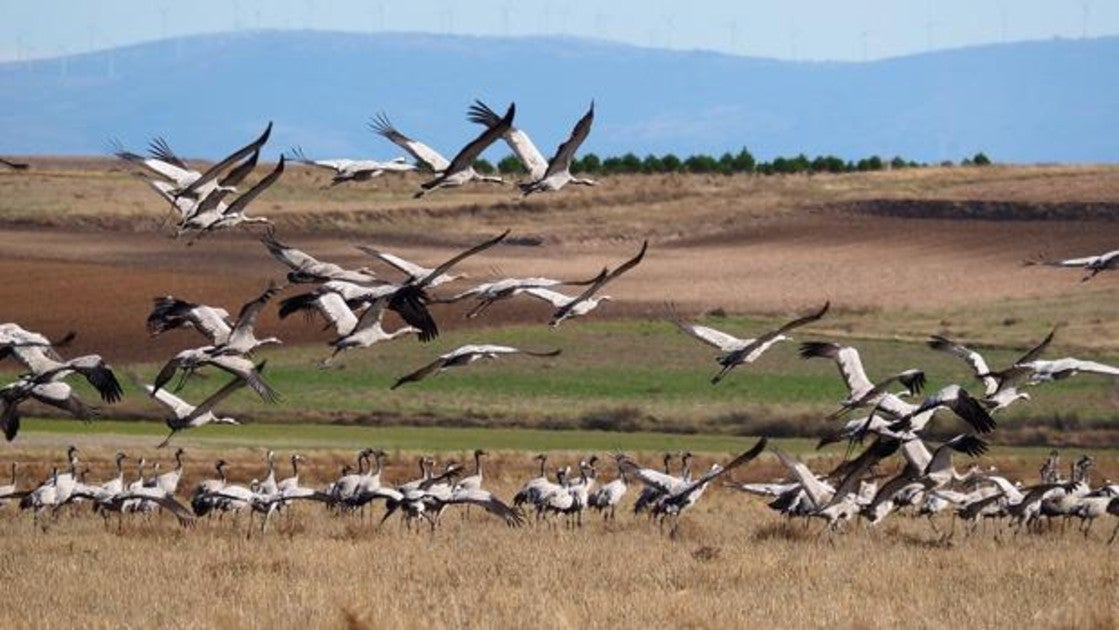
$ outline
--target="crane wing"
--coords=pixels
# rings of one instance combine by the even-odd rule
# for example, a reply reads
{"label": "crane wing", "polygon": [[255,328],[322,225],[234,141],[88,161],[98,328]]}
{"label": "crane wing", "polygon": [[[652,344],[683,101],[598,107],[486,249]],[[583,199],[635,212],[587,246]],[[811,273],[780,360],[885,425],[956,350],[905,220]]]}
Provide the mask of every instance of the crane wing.
{"label": "crane wing", "polygon": [[389,389],[395,389],[409,382],[415,382],[423,379],[434,373],[444,367],[447,360],[441,357],[414,371],[399,378]]}
{"label": "crane wing", "polygon": [[[548,162],[529,137],[523,130],[511,126],[502,137],[534,180],[543,177],[548,167]],[[472,122],[490,127],[500,123],[501,117],[480,100],[476,100],[468,111],[468,119]]]}
{"label": "crane wing", "polygon": [[510,104],[505,116],[495,124],[488,127],[454,156],[445,170],[444,176],[471,167],[474,162],[483,151],[501,137],[511,128],[515,113],[515,104]]}
{"label": "crane wing", "polygon": [[408,276],[410,280],[417,280],[428,274],[431,270],[412,262],[390,253],[382,251],[372,246],[366,245],[356,245],[357,249],[381,260],[387,264],[397,269]]}
{"label": "crane wing", "polygon": [[264,132],[257,139],[242,147],[214,165],[188,186],[179,192],[178,196],[190,196],[206,183],[216,178],[218,174],[231,166],[235,163],[247,157],[252,153],[259,150],[267,141],[272,129],[272,122],[269,122]]}
{"label": "crane wing", "polygon": [[1054,327],[1051,331],[1041,342],[1021,356],[1018,360],[1014,362],[1014,365],[1024,364],[1035,360],[1040,356],[1052,341],[1057,331],[1058,327]]}
{"label": "crane wing", "polygon": [[965,360],[979,379],[983,382],[986,396],[992,395],[998,388],[998,381],[990,373],[990,369],[983,356],[969,348],[938,335],[932,335],[928,344],[930,348],[951,354]]}
{"label": "crane wing", "polygon": [[[183,419],[184,423],[188,423],[193,420],[213,410],[216,406],[238,390],[246,386],[248,381],[238,376],[231,380],[204,400],[188,414]],[[266,362],[262,362],[256,366],[257,374],[262,373],[266,365]]]}
{"label": "crane wing", "polygon": [[285,165],[285,157],[281,155],[280,159],[276,167],[266,176],[246,192],[233,201],[225,210],[223,214],[227,216],[238,213],[242,213],[247,205],[271,186],[278,180],[284,171]]}
{"label": "crane wing", "polygon": [[832,489],[822,482],[810,471],[806,465],[778,449],[772,449],[782,463],[797,479],[817,509],[823,508],[835,493]]}
{"label": "crane wing", "polygon": [[588,299],[608,283],[634,267],[642,261],[647,249],[648,241],[644,240],[639,252],[632,258],[624,262],[616,268],[601,276],[578,296],[557,310],[553,317],[553,322],[565,318],[575,305]]}
{"label": "crane wing", "polygon": [[575,153],[589,134],[592,126],[594,115],[594,104],[592,100],[589,110],[576,124],[567,140],[560,144],[556,152],[548,163],[548,167],[544,175],[545,178],[556,173],[569,169]]}
{"label": "crane wing", "polygon": [[435,279],[449,271],[453,266],[465,259],[492,247],[502,241],[507,237],[511,230],[507,229],[502,233],[496,236],[470,248],[458,254],[439,265],[414,283],[421,288],[428,285]]}
{"label": "crane wing", "polygon": [[450,162],[438,152],[426,145],[410,138],[399,132],[392,124],[384,113],[379,113],[369,124],[370,129],[400,147],[422,163],[427,164],[434,172],[442,172],[448,169]]}
{"label": "crane wing", "polygon": [[869,380],[864,370],[857,350],[850,346],[843,346],[830,342],[806,342],[800,346],[800,356],[805,359],[817,357],[830,358],[835,361],[842,377],[852,397],[872,390],[874,386]]}

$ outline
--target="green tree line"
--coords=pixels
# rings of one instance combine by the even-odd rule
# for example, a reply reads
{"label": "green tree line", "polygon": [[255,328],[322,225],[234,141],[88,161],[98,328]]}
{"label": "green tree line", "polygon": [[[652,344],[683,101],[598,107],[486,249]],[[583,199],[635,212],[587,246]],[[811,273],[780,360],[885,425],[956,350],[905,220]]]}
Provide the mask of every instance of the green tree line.
{"label": "green tree line", "polygon": [[[693,155],[683,158],[671,153],[660,155],[649,154],[642,158],[633,153],[602,158],[592,152],[574,160],[571,168],[572,172],[601,175],[626,174],[686,173],[719,174],[752,173],[766,175],[777,174],[848,173],[924,167],[929,165],[895,156],[890,161],[876,155],[856,160],[846,160],[832,155],[809,157],[803,153],[790,157],[779,156],[768,162],[758,162],[748,149],[744,148],[736,154],[727,152],[718,157],[702,154]],[[521,174],[525,172],[522,164],[514,155],[507,155],[495,165],[484,159],[477,161],[474,166],[481,173]],[[960,166],[985,166],[992,163],[983,152],[960,160]],[[941,162],[940,166],[952,166],[952,161]]]}

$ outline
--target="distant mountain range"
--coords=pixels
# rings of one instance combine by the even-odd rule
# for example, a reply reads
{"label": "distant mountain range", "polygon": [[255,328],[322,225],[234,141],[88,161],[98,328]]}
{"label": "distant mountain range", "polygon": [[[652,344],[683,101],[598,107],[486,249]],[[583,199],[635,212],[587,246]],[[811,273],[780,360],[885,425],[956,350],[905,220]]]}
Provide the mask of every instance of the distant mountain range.
{"label": "distant mountain range", "polygon": [[[364,127],[371,115],[384,110],[400,130],[450,155],[477,131],[465,118],[465,109],[477,97],[499,110],[515,99],[518,109],[516,124],[528,131],[544,153],[550,154],[593,99],[597,105],[595,127],[583,150],[601,154],[721,153],[747,147],[761,159],[801,152],[855,158],[875,154],[927,161],[956,160],[981,150],[1003,162],[1108,162],[1119,158],[1119,84],[1112,75],[1119,60],[1119,38],[1060,40],[975,47],[865,63],[790,62],[703,52],[651,49],[584,39],[553,37],[500,38],[418,34],[359,34],[295,31],[264,31],[180,38],[55,59],[0,64],[0,154],[103,154],[109,138],[119,138],[129,148],[142,149],[149,138],[160,134],[183,156],[215,157],[253,137],[270,119],[277,125],[268,149],[270,160],[292,145],[301,145],[308,155],[324,157],[391,156],[400,152]],[[508,151],[499,146],[488,155],[498,159]]]}

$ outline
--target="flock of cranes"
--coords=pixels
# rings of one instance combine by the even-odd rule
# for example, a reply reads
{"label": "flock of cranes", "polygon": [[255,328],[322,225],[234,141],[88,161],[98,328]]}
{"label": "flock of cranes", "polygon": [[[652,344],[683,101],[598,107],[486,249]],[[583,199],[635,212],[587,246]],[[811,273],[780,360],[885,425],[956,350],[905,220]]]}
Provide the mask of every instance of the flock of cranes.
{"label": "flock of cranes", "polygon": [[[200,480],[185,498],[177,495],[184,470],[184,450],[176,450],[172,469],[162,474],[143,457],[137,458],[135,480],[125,473],[127,454],[118,452],[113,459],[111,476],[100,482],[90,480],[90,468],[79,464],[79,448],[68,448],[65,467],[55,466],[40,484],[21,490],[14,462],[9,485],[0,486],[0,507],[11,500],[33,513],[35,522],[45,528],[68,506],[86,503],[108,523],[114,515],[120,532],[126,516],[166,512],[184,527],[193,527],[199,520],[230,517],[235,528],[238,514],[248,514],[247,535],[254,534],[253,516],[259,515],[262,534],[271,518],[301,502],[321,503],[333,516],[360,515],[363,521],[368,507],[379,502],[385,506],[378,527],[398,513],[407,530],[425,524],[435,533],[448,507],[478,507],[508,526],[583,528],[585,512],[598,511],[605,524],[616,522],[618,508],[654,522],[676,537],[682,515],[695,506],[711,483],[758,458],[768,448],[789,473],[785,480],[743,483],[724,480],[723,484],[747,494],[768,498],[767,507],[786,518],[825,521],[821,534],[839,532],[846,523],[860,518],[872,528],[889,515],[905,514],[926,520],[942,541],[952,539],[959,521],[970,536],[984,523],[996,522],[996,536],[1054,527],[1057,519],[1063,532],[1070,520],[1078,519],[1080,532],[1087,538],[1097,519],[1119,515],[1119,484],[1091,485],[1092,458],[1084,455],[1070,465],[1068,477],[1062,477],[1059,455],[1055,450],[1040,468],[1038,483],[1026,486],[1013,482],[995,470],[973,466],[961,475],[952,464],[953,452],[975,456],[986,452],[986,445],[975,436],[962,434],[928,451],[922,442],[905,457],[925,457],[923,465],[908,461],[899,473],[879,484],[880,476],[865,474],[905,444],[878,439],[865,451],[824,476],[813,472],[805,464],[761,439],[747,451],[698,473],[691,469],[691,453],[679,454],[680,468],[673,470],[674,453],[665,453],[661,467],[647,467],[625,454],[612,455],[614,474],[610,481],[599,481],[600,458],[592,455],[570,465],[548,469],[548,454],[537,455],[539,474],[525,481],[508,502],[486,489],[490,479],[483,470],[487,451],[474,450],[472,471],[453,459],[439,466],[432,456],[418,457],[418,476],[391,484],[384,476],[386,451],[366,447],[357,453],[355,466],[345,465],[334,480],[316,487],[301,480],[301,468],[308,460],[298,453],[290,456],[291,475],[279,479],[274,452],[268,450],[262,475],[244,484],[231,480],[224,458],[214,462],[214,476]],[[935,521],[939,514],[951,514],[951,530],[941,530]],[[1119,522],[1108,539],[1109,545],[1119,534]],[[640,483],[640,492],[629,488]]]}
{"label": "flock of cranes", "polygon": [[[147,156],[128,151],[116,140],[111,142],[113,155],[142,169],[145,181],[169,205],[177,220],[175,237],[189,236],[192,243],[206,234],[243,225],[271,223],[268,218],[246,214],[247,206],[281,178],[288,159],[333,172],[332,185],[355,181],[366,181],[388,172],[424,171],[431,175],[414,195],[418,199],[438,189],[459,187],[474,181],[503,183],[500,177],[479,173],[473,166],[484,151],[499,140],[504,140],[522,163],[529,177],[518,185],[524,195],[540,192],[557,191],[569,184],[594,185],[593,179],[575,176],[569,171],[575,154],[590,133],[594,115],[593,103],[552,157],[546,160],[526,133],[513,125],[516,109],[511,103],[503,116],[478,100],[469,110],[467,119],[484,127],[483,131],[449,160],[431,147],[400,133],[383,113],[373,118],[369,128],[411,155],[417,162],[410,165],[403,156],[386,161],[342,159],[309,160],[301,146],[292,148],[287,155],[281,155],[275,167],[246,191],[226,201],[254,170],[272,131],[272,122],[257,138],[218,161],[204,171],[195,170],[176,154],[164,138],[156,138],[149,143]],[[13,168],[26,168],[25,164],[7,163]]]}
{"label": "flock of cranes", "polygon": [[[258,316],[276,300],[281,319],[296,313],[323,318],[334,335],[321,365],[328,368],[342,354],[414,335],[423,344],[441,333],[432,306],[470,300],[466,318],[482,317],[495,302],[526,296],[552,304],[551,326],[588,314],[610,297],[601,292],[609,283],[638,266],[649,249],[646,241],[632,257],[576,278],[496,278],[453,292],[444,286],[467,279],[454,271],[458,264],[504,242],[510,231],[487,238],[430,268],[367,244],[355,246],[398,277],[387,280],[371,267],[346,268],[281,241],[267,218],[247,215],[248,206],[282,176],[287,157],[243,193],[238,188],[255,169],[272,131],[271,123],[258,137],[201,172],[192,168],[160,137],[152,141],[145,157],[115,145],[113,154],[146,172],[146,181],[176,216],[175,234],[196,240],[211,232],[256,223],[268,225],[259,237],[265,252],[284,267],[285,282],[271,280],[232,317],[227,309],[172,296],[156,297],[146,325],[152,337],[178,329],[195,330],[207,343],[183,349],[167,360],[151,382],[129,374],[166,411],[167,445],[178,432],[209,423],[238,424],[219,410],[228,397],[245,386],[267,404],[283,395],[266,380],[266,365],[255,356],[282,340],[256,334]],[[746,492],[774,498],[769,507],[789,517],[822,518],[833,533],[857,518],[875,524],[904,508],[928,516],[948,509],[973,526],[984,517],[1005,517],[1016,527],[1036,527],[1043,517],[1078,516],[1089,524],[1104,514],[1119,515],[1116,486],[1089,487],[1090,460],[1080,460],[1065,479],[1051,462],[1037,485],[1024,487],[975,466],[962,475],[953,467],[953,452],[976,458],[989,450],[984,436],[997,429],[995,414],[1030,397],[1026,389],[1079,374],[1119,376],[1119,368],[1078,358],[1042,359],[1055,331],[1022,357],[997,371],[975,350],[937,335],[927,345],[965,360],[982,386],[982,394],[953,383],[913,403],[926,383],[925,371],[914,367],[871,381],[856,347],[826,340],[801,343],[800,357],[834,361],[849,393],[828,418],[837,424],[819,443],[848,442],[848,456],[839,467],[822,475],[786,453],[771,448],[789,475],[778,483],[730,484]],[[125,453],[115,456],[116,475],[99,484],[88,483],[79,471],[76,447],[67,452],[68,467],[57,468],[38,486],[20,491],[15,479],[0,492],[0,501],[17,497],[38,514],[84,500],[105,516],[143,513],[162,508],[186,526],[206,515],[248,511],[268,518],[296,501],[318,501],[339,512],[362,511],[374,501],[385,501],[384,520],[400,513],[409,528],[423,521],[435,530],[445,509],[455,505],[478,506],[511,526],[561,519],[580,527],[586,509],[599,509],[612,520],[632,481],[644,486],[633,507],[678,530],[680,516],[697,503],[711,483],[755,459],[770,446],[764,437],[750,450],[694,476],[685,457],[681,472],[644,466],[625,454],[614,454],[615,479],[599,485],[595,457],[549,471],[541,454],[539,472],[507,503],[483,488],[483,451],[476,451],[473,475],[454,461],[439,467],[428,457],[419,459],[420,477],[393,486],[381,480],[384,451],[364,449],[355,466],[323,489],[300,485],[298,455],[291,456],[292,476],[277,482],[273,453],[269,452],[265,476],[244,486],[229,481],[224,460],[215,465],[217,477],[199,483],[186,506],[175,496],[183,465],[180,448],[172,472],[145,476],[146,460],[138,459],[136,480],[125,484]],[[383,113],[372,120],[369,127],[416,159],[311,161],[298,146],[289,158],[333,171],[332,185],[367,180],[388,172],[424,170],[430,173],[415,197],[477,181],[502,181],[474,170],[475,160],[494,142],[505,140],[529,176],[519,187],[523,194],[560,190],[568,184],[595,185],[570,173],[572,159],[592,128],[594,103],[550,159],[545,159],[524,131],[514,126],[515,104],[500,114],[478,100],[468,111],[468,119],[484,129],[451,159],[400,132]],[[83,377],[107,404],[119,401],[123,391],[114,371],[98,354],[65,359],[60,354],[74,334],[56,341],[12,323],[0,325],[0,359],[11,357],[27,372],[0,389],[0,427],[9,441],[19,433],[21,403],[32,398],[89,421],[99,412],[76,396],[66,379]],[[797,330],[825,318],[832,304],[825,302],[820,308],[749,339],[685,320],[670,303],[667,317],[682,332],[720,351],[712,384],[721,383],[736,368],[754,363]],[[479,360],[517,355],[554,360],[562,349],[526,349],[478,341],[445,353],[398,377],[391,390]],[[231,378],[196,405],[173,393],[202,368],[225,372]],[[968,429],[938,446],[928,445],[921,434],[943,409],[960,419]],[[1099,256],[1029,263],[1086,269],[1085,280],[1119,265],[1119,251]],[[896,456],[899,471],[879,485],[879,467]],[[385,311],[394,312],[404,324],[389,331]],[[868,413],[840,424],[840,420],[859,409]],[[580,287],[572,296],[559,287]]]}

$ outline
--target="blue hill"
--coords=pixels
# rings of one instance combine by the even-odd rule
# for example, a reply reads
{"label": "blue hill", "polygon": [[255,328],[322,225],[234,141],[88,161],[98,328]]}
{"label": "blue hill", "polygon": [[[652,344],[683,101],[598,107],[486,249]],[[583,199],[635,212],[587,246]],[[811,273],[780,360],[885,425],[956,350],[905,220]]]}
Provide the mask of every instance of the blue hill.
{"label": "blue hill", "polygon": [[[549,154],[594,98],[598,106],[595,129],[583,150],[600,153],[719,153],[747,146],[761,158],[805,152],[853,158],[876,154],[928,161],[959,158],[981,150],[1003,162],[1113,162],[1119,152],[1119,86],[1111,74],[1119,57],[1119,38],[1044,41],[968,48],[866,63],[807,63],[740,57],[715,53],[650,49],[574,38],[501,38],[414,34],[352,34],[298,31],[266,31],[189,37],[55,59],[0,64],[0,154],[86,154],[103,152],[107,139],[114,136],[139,149],[151,135],[164,135],[176,150],[187,156],[215,156],[253,136],[270,119],[277,124],[270,147],[276,154],[296,143],[320,157],[396,155],[394,147],[364,129],[369,116],[383,110],[401,130],[450,154],[477,131],[463,116],[473,98],[482,98],[498,110],[514,99],[518,105],[517,123]],[[493,158],[505,154],[504,147],[490,151]]]}

